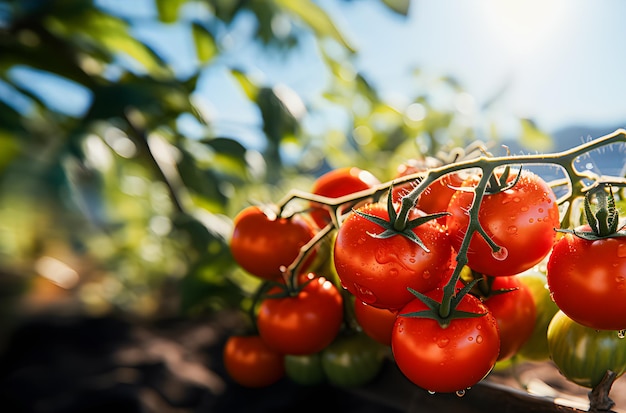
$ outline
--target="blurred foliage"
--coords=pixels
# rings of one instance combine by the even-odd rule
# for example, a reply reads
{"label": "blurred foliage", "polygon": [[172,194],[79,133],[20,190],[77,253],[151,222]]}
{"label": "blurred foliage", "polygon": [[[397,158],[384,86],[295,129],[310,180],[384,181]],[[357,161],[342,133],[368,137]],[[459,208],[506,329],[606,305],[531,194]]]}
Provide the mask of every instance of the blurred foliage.
{"label": "blurred foliage", "polygon": [[[356,165],[370,170],[383,181],[391,178],[399,161],[476,139],[476,114],[470,98],[454,80],[414,73],[416,94],[403,108],[386,101],[353,63],[358,52],[328,12],[312,0],[147,0],[132,2],[118,0],[0,0],[0,269],[3,291],[38,295],[43,290],[76,300],[83,310],[99,314],[114,311],[145,317],[166,317],[199,314],[239,305],[255,282],[234,265],[227,247],[233,216],[249,202],[272,202],[294,185],[306,190],[316,176],[335,166]],[[318,98],[305,101],[287,85],[265,83],[222,56],[228,54],[228,37],[235,33],[271,52],[287,54],[306,48],[303,40],[312,38],[327,75],[327,85]],[[198,81],[217,65],[228,67],[228,75],[261,116],[257,129],[263,144],[254,146],[236,132],[228,135],[217,133],[215,122],[197,103]],[[188,34],[191,70],[184,75],[174,69],[180,56],[168,56],[136,32],[147,27],[157,31],[175,27]],[[407,16],[410,0],[379,0],[389,13]],[[524,122],[525,134],[545,143],[545,137],[529,122]],[[254,30],[240,32],[242,18],[253,21]],[[196,137],[184,132],[184,125],[193,124]],[[340,126],[328,119],[344,119]]]}

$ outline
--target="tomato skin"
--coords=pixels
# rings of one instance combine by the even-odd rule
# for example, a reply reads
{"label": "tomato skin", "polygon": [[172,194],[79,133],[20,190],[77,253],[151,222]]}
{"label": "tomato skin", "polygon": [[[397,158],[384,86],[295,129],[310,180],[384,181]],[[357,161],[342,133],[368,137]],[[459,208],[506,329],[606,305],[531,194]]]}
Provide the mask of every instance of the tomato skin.
{"label": "tomato skin", "polygon": [[[531,268],[545,258],[549,253],[556,240],[556,233],[554,229],[560,227],[559,212],[555,194],[546,182],[541,177],[524,169],[520,178],[514,187],[502,192],[484,196],[480,207],[478,219],[485,231],[496,244],[504,248],[505,255],[497,258],[493,254],[491,248],[479,233],[474,233],[467,252],[468,266],[478,272],[492,276],[508,276],[515,275]],[[446,223],[453,247],[458,251],[466,233],[470,218],[467,212],[473,201],[474,193],[458,190],[451,199],[447,210],[451,215],[447,216]],[[462,187],[475,187],[481,178],[477,175],[472,175],[462,183]],[[508,181],[515,179],[516,173],[512,173]]]}
{"label": "tomato skin", "polygon": [[553,317],[559,309],[550,296],[550,292],[547,286],[547,279],[545,273],[536,269],[532,269],[528,271],[518,275],[520,282],[524,283],[534,299],[536,310],[536,316],[535,325],[529,339],[522,346],[518,351],[518,355],[528,360],[539,361],[543,361],[549,359],[549,352],[547,338],[547,329],[549,324]]}
{"label": "tomato skin", "polygon": [[[311,193],[331,198],[338,198],[342,196],[369,189],[381,183],[371,172],[355,167],[344,167],[332,170],[320,176],[314,183]],[[327,210],[312,203],[312,208],[310,213],[311,217],[318,227],[322,228],[331,222],[331,218]]]}
{"label": "tomato skin", "polygon": [[[262,301],[259,307],[257,317],[257,325],[260,335],[270,348],[285,354],[300,355],[319,352],[332,342],[340,330],[343,320],[343,300],[340,292],[333,283],[322,277],[315,277],[310,273],[311,280],[297,295],[278,298],[267,298]],[[270,293],[274,293],[278,290],[271,290]]]}
{"label": "tomato skin", "polygon": [[[463,390],[474,385],[484,378],[493,368],[497,360],[500,344],[498,329],[496,319],[478,298],[468,294],[464,296],[457,309],[486,315],[479,317],[452,320],[448,328],[442,328],[437,321],[425,318],[408,317],[401,315],[428,309],[419,299],[415,299],[403,307],[395,323],[392,335],[392,352],[398,367],[409,380],[425,390],[445,393]],[[438,289],[425,294],[437,300],[441,300],[442,292]]]}
{"label": "tomato skin", "polygon": [[[415,297],[406,288],[410,287],[420,292],[426,292],[438,286],[442,278],[449,274],[451,251],[450,241],[445,231],[438,223],[431,221],[417,227],[413,231],[431,251],[427,253],[418,245],[405,237],[397,235],[385,239],[377,238],[371,235],[380,233],[384,230],[378,225],[352,212],[344,221],[338,231],[334,247],[334,256],[335,266],[342,285],[360,300],[374,307],[396,309],[401,307]],[[386,204],[381,203],[364,205],[358,209],[362,212],[389,220]],[[410,220],[424,213],[414,208],[409,215]]]}
{"label": "tomato skin", "polygon": [[361,332],[352,334],[341,335],[322,352],[322,366],[328,382],[333,385],[340,387],[355,387],[364,385],[372,381],[378,374],[382,368],[385,355],[385,347]]}
{"label": "tomato skin", "polygon": [[620,376],[626,371],[626,339],[619,338],[617,331],[598,330],[580,325],[570,318],[563,311],[558,311],[553,318],[548,328],[547,335],[550,357],[562,374],[569,380],[581,386],[591,388],[599,384],[607,370],[611,370]]}
{"label": "tomato skin", "polygon": [[266,343],[256,334],[251,336],[229,336],[223,349],[223,357],[225,369],[230,377],[241,386],[254,388],[265,387],[270,385],[281,379],[285,374],[284,356],[268,347]]}
{"label": "tomato skin", "polygon": [[496,319],[498,326],[500,341],[500,349],[498,361],[508,360],[516,354],[521,347],[530,337],[534,329],[536,317],[536,310],[534,298],[528,288],[520,280],[518,276],[494,277],[492,287],[493,290],[507,289],[515,289],[515,290],[490,296],[483,302]]}
{"label": "tomato skin", "polygon": [[391,336],[397,315],[397,311],[384,308],[378,308],[367,304],[355,298],[354,305],[355,318],[365,334],[380,343],[387,346],[391,346]]}
{"label": "tomato skin", "polygon": [[[273,219],[267,216],[259,206],[249,206],[240,211],[234,219],[234,227],[230,243],[231,252],[236,262],[245,270],[254,275],[263,279],[276,280],[281,278],[281,266],[289,266],[298,256],[301,247],[307,243],[315,234],[313,225],[299,215],[295,215],[289,218],[279,218]],[[311,263],[316,251],[312,252],[304,266]]]}
{"label": "tomato skin", "polygon": [[314,354],[296,355],[285,355],[285,364],[286,376],[293,381],[298,384],[306,386],[311,386],[323,383],[326,379],[326,377],[322,365],[322,360],[321,353],[312,353]]}

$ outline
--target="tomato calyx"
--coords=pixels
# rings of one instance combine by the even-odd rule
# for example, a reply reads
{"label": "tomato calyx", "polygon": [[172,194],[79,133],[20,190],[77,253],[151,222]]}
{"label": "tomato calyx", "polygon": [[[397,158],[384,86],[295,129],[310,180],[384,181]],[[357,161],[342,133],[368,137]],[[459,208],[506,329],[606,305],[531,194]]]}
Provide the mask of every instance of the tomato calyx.
{"label": "tomato calyx", "polygon": [[511,182],[507,182],[510,176],[510,167],[511,166],[507,165],[498,177],[495,171],[490,174],[489,180],[485,189],[485,195],[490,195],[506,191],[513,188],[517,184],[520,179],[522,175],[522,165],[520,165],[519,170],[515,177]]}
{"label": "tomato calyx", "polygon": [[[408,290],[428,308],[427,310],[399,314],[399,316],[408,317],[426,318],[437,321],[441,328],[447,328],[454,319],[473,318],[482,317],[488,313],[477,313],[459,310],[457,308],[463,297],[469,293],[479,280],[475,280],[470,282],[458,291],[447,300],[445,298],[440,302],[432,298],[409,287]],[[442,303],[449,305],[449,309],[447,311]]]}
{"label": "tomato calyx", "polygon": [[390,189],[387,201],[387,208],[389,216],[389,220],[357,210],[352,211],[360,216],[381,227],[383,231],[377,234],[368,232],[369,235],[375,238],[384,239],[398,235],[403,236],[420,246],[426,252],[430,252],[429,249],[415,233],[413,229],[427,222],[449,215],[448,212],[429,214],[409,220],[402,224],[398,225],[399,221],[399,216],[393,204],[392,189]]}
{"label": "tomato calyx", "polygon": [[[598,240],[608,238],[622,237],[626,236],[626,232],[623,227],[619,228],[619,214],[616,207],[612,187],[609,183],[605,185],[599,185],[586,193],[584,203],[584,210],[586,219],[591,230],[590,231],[577,229],[557,229],[558,232],[570,233],[583,239],[590,241]],[[596,208],[592,208],[594,195],[596,200]],[[608,188],[608,194],[606,189],[604,188]]]}

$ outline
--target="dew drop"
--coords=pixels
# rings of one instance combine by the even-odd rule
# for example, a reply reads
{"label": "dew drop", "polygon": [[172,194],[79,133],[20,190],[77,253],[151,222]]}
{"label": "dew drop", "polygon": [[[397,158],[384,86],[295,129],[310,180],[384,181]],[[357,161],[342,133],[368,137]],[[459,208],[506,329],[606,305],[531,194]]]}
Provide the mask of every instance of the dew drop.
{"label": "dew drop", "polygon": [[467,336],[467,340],[471,342],[471,340],[472,342],[474,338],[472,336],[469,336],[468,338]]}
{"label": "dew drop", "polygon": [[529,207],[527,206],[523,206],[520,208],[522,212],[527,212],[529,209]]}
{"label": "dew drop", "polygon": [[424,271],[424,273],[422,275],[423,278],[427,280],[428,279],[431,277],[431,273],[428,271]]}
{"label": "dew drop", "polygon": [[518,228],[515,226],[510,226],[507,228],[507,232],[510,234],[516,234],[518,232]]}
{"label": "dew drop", "polygon": [[461,390],[456,391],[456,396],[461,397],[465,396],[466,392],[467,391],[463,389]]}
{"label": "dew drop", "polygon": [[626,244],[620,244],[617,249],[617,253],[618,257],[623,258],[625,258],[626,256]]}
{"label": "dew drop", "polygon": [[365,287],[357,283],[354,283],[355,291],[355,295],[361,300],[367,304],[372,304],[376,301],[376,297],[372,291]]}
{"label": "dew drop", "polygon": [[449,344],[450,340],[448,337],[440,337],[437,342],[438,347],[443,348],[447,346]]}
{"label": "dew drop", "polygon": [[532,219],[531,217],[528,222],[532,224],[534,221],[533,217]]}
{"label": "dew drop", "polygon": [[508,256],[508,250],[504,247],[499,247],[501,248],[497,251],[492,251],[492,255],[496,260],[501,261],[505,260]]}
{"label": "dew drop", "polygon": [[623,339],[626,337],[626,330],[624,329],[620,330],[619,330],[617,334],[618,338]]}
{"label": "dew drop", "polygon": [[393,268],[389,270],[389,276],[392,277],[397,277],[398,275],[398,270],[394,268]]}
{"label": "dew drop", "polygon": [[519,197],[515,197],[514,196],[513,201],[517,203],[520,202],[521,199]]}
{"label": "dew drop", "polygon": [[544,211],[544,209],[543,208],[539,208],[538,211],[539,213],[543,213]]}
{"label": "dew drop", "polygon": [[478,330],[481,330],[482,328],[482,324],[481,326],[480,324],[476,326],[477,331]]}
{"label": "dew drop", "polygon": [[476,343],[479,344],[481,344],[483,341],[483,337],[481,335],[477,335],[476,339]]}

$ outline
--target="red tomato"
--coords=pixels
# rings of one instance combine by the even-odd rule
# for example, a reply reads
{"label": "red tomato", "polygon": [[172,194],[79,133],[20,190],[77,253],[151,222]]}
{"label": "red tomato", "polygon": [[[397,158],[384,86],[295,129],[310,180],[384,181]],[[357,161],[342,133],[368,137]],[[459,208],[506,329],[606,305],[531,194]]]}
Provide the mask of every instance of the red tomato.
{"label": "red tomato", "polygon": [[[242,268],[252,274],[263,279],[276,280],[281,278],[281,266],[287,267],[294,261],[300,252],[300,248],[313,238],[315,234],[313,225],[299,215],[295,215],[289,218],[275,218],[267,216],[259,206],[248,206],[234,218],[234,229],[230,243],[230,247],[233,257]],[[313,251],[306,262],[304,267],[313,260],[315,253]]]}
{"label": "red tomato", "polygon": [[355,318],[362,328],[364,333],[378,342],[388,346],[391,344],[391,335],[394,323],[397,315],[396,311],[383,308],[378,308],[367,304],[355,298],[354,303]]}
{"label": "red tomato", "polygon": [[230,336],[226,342],[223,351],[223,360],[226,371],[231,378],[237,383],[246,387],[263,387],[268,386],[276,382],[285,375],[284,355],[270,349],[267,345],[260,337],[256,336]]}
{"label": "red tomato", "polygon": [[[513,188],[483,197],[478,216],[479,222],[491,239],[502,248],[499,253],[493,253],[491,248],[480,234],[474,233],[467,252],[468,266],[478,272],[493,276],[508,276],[520,273],[534,266],[548,255],[556,239],[555,228],[560,228],[559,211],[554,192],[542,178],[528,170],[523,170],[522,175]],[[458,251],[466,234],[469,221],[468,211],[474,199],[474,192],[457,191],[451,199],[448,208],[449,215],[446,222],[453,247]],[[480,179],[476,174],[463,181],[462,187],[475,187]],[[517,175],[513,172],[507,181],[512,181]]]}
{"label": "red tomato", "polygon": [[[425,292],[438,286],[444,276],[449,276],[451,249],[450,243],[444,229],[435,221],[431,221],[412,229],[431,252],[427,252],[416,243],[399,234],[388,238],[377,238],[371,234],[381,234],[384,228],[353,212],[343,222],[337,233],[334,248],[334,260],[337,273],[343,286],[360,300],[374,307],[396,309],[401,307],[415,297],[406,288],[410,287],[420,292]],[[359,211],[388,220],[387,204],[376,203],[360,207]],[[411,211],[410,220],[424,214],[415,208]]]}
{"label": "red tomato", "polygon": [[[310,273],[311,280],[297,295],[278,298],[267,297],[260,304],[257,317],[257,325],[260,335],[270,348],[285,354],[298,355],[308,354],[319,352],[331,343],[338,333],[341,327],[343,319],[343,302],[340,291],[329,281],[323,277],[316,277]],[[276,288],[270,291],[270,294],[282,291]]]}
{"label": "red tomato", "polygon": [[[441,177],[427,187],[419,196],[416,207],[429,214],[442,212],[446,212],[449,201],[456,191],[456,187],[460,187],[464,181],[457,173],[452,173]],[[398,166],[396,177],[397,178],[428,170],[430,168],[442,165],[428,160],[423,161],[412,159]],[[394,202],[400,202],[401,198],[412,190],[417,184],[413,182],[408,183],[396,186],[393,190],[393,198]],[[445,216],[439,220],[445,224]]]}
{"label": "red tomato", "polygon": [[[311,193],[331,198],[337,198],[371,188],[381,183],[371,172],[355,167],[345,167],[332,170],[319,177],[314,183]],[[315,223],[321,228],[331,222],[331,218],[327,210],[312,203],[311,216]]]}
{"label": "red tomato", "polygon": [[[597,330],[619,330],[626,329],[626,238],[618,237],[589,241],[567,232],[556,243],[548,261],[547,270],[547,279],[552,299],[563,312],[577,323]],[[581,231],[590,231],[589,225],[576,228]]]}
{"label": "red tomato", "polygon": [[[415,384],[424,389],[435,392],[453,392],[463,390],[474,385],[484,378],[492,369],[497,361],[500,345],[497,323],[495,318],[478,298],[468,294],[464,296],[456,309],[485,315],[480,317],[456,319],[452,320],[447,328],[442,328],[435,319],[411,317],[402,315],[427,310],[427,306],[418,299],[411,301],[400,311],[392,333],[392,352],[398,367],[407,378]],[[438,289],[425,294],[439,302],[443,293]]]}
{"label": "red tomato", "polygon": [[493,279],[492,290],[506,290],[516,288],[516,290],[491,295],[483,301],[486,306],[496,319],[500,338],[500,346],[499,361],[510,359],[529,339],[534,329],[536,318],[536,310],[534,298],[529,289],[516,275],[507,277],[497,277]]}

